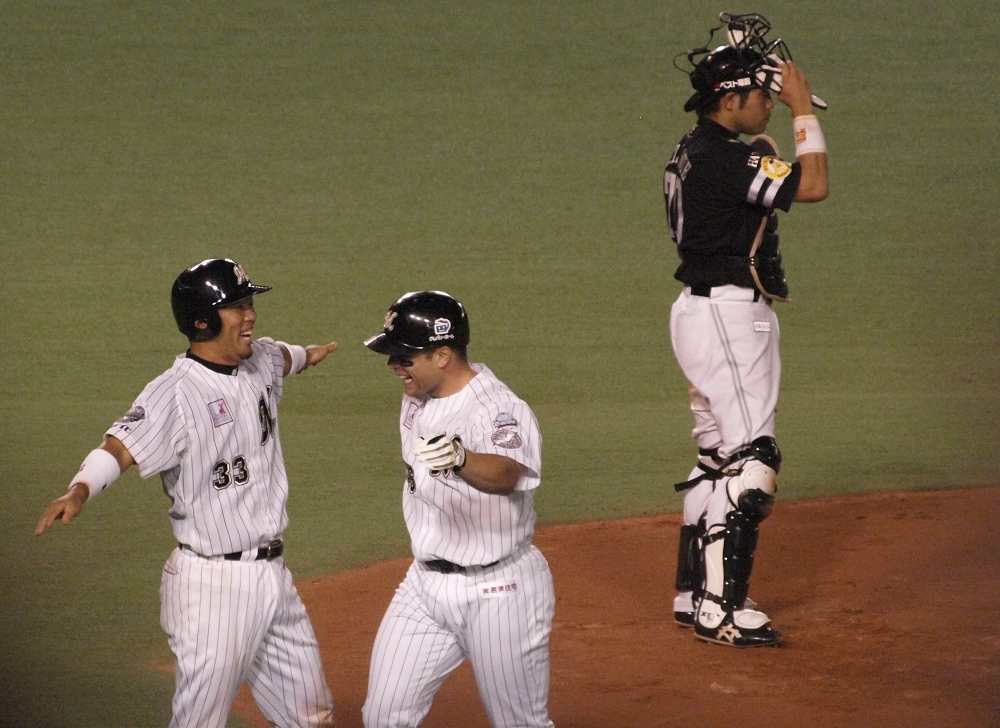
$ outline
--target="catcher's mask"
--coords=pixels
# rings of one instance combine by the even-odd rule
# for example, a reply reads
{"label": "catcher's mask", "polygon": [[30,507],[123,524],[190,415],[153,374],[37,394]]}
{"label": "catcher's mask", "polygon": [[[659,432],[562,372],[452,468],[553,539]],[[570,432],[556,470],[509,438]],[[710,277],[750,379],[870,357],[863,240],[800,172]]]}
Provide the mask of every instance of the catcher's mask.
{"label": "catcher's mask", "polygon": [[[183,271],[174,282],[171,292],[171,306],[179,331],[187,336],[190,341],[207,341],[215,338],[221,332],[222,324],[217,310],[234,304],[248,297],[271,290],[270,286],[260,286],[252,283],[243,268],[232,259],[216,258],[203,261]],[[196,327],[196,321],[204,321],[208,326],[203,329]]]}
{"label": "catcher's mask", "polygon": [[384,355],[402,357],[443,346],[465,348],[471,339],[468,318],[464,308],[458,300],[446,293],[439,291],[419,291],[406,294],[393,303],[385,317],[383,332],[368,339],[364,343],[371,350]]}
{"label": "catcher's mask", "polygon": [[[781,92],[781,74],[778,64],[793,60],[786,43],[782,39],[768,40],[766,35],[771,29],[770,23],[760,14],[740,14],[720,13],[720,24],[710,30],[709,40],[705,47],[690,49],[674,57],[674,66],[688,75],[695,92],[685,104],[684,109],[688,112],[703,108],[715,99],[733,91],[739,92],[759,88],[777,93]],[[710,48],[715,33],[726,28],[727,45]],[[815,96],[812,103],[819,108],[826,108],[826,104]],[[685,68],[677,63],[685,57],[689,67]]]}

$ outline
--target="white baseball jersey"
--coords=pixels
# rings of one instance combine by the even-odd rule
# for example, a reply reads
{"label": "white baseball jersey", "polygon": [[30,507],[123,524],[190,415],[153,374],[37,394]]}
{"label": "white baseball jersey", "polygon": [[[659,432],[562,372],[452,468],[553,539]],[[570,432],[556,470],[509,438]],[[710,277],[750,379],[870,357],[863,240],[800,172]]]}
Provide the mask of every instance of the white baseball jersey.
{"label": "white baseball jersey", "polygon": [[[471,365],[478,375],[458,393],[438,399],[403,396],[400,424],[403,456],[408,472],[402,501],[415,559],[384,616],[374,644],[363,720],[366,728],[399,728],[417,726],[428,712],[435,694],[449,674],[467,659],[471,662],[483,704],[493,726],[552,728],[547,709],[549,686],[549,642],[555,606],[553,579],[543,554],[530,543],[535,521],[533,494],[541,476],[541,434],[531,409],[481,364]],[[480,492],[451,472],[433,474],[411,452],[418,437],[443,433],[460,437],[467,450],[510,457],[528,468],[511,494],[493,495]],[[427,563],[442,559],[466,568],[443,574]]]}
{"label": "white baseball jersey", "polygon": [[282,396],[284,359],[281,349],[269,338],[253,341],[251,357],[232,368],[199,361],[181,354],[170,369],[147,385],[128,412],[105,433],[120,440],[131,453],[143,478],[160,474],[164,490],[173,503],[168,513],[176,539],[200,555],[213,556],[253,549],[281,536],[287,524],[286,504],[288,484],[278,432],[277,411]]}
{"label": "white baseball jersey", "polygon": [[[225,727],[236,693],[245,681],[270,724],[280,726],[332,726],[333,700],[324,676],[318,645],[310,620],[282,558],[258,559],[257,548],[281,536],[286,526],[288,485],[279,437],[277,413],[282,394],[284,359],[281,349],[269,338],[253,341],[251,356],[234,368],[213,364],[187,354],[178,356],[172,367],[145,387],[127,414],[107,431],[127,447],[144,478],[159,474],[172,504],[168,514],[177,540],[185,547],[175,549],[164,566],[161,582],[161,623],[176,658],[176,686],[170,727]],[[222,558],[243,551],[238,561]]]}
{"label": "white baseball jersey", "polygon": [[[540,484],[542,439],[535,416],[527,404],[520,399],[483,364],[472,364],[477,376],[459,392],[449,397],[420,399],[404,395],[400,420],[402,455],[407,467],[407,477],[403,497],[404,517],[411,536],[413,555],[419,560],[443,559],[465,566],[489,564],[504,558],[531,541],[536,518],[533,501],[533,491]],[[435,475],[413,455],[412,448],[420,436],[430,437],[441,433],[460,437],[464,446],[474,452],[501,455],[520,462],[527,470],[512,494],[502,496],[483,493],[449,471]]]}

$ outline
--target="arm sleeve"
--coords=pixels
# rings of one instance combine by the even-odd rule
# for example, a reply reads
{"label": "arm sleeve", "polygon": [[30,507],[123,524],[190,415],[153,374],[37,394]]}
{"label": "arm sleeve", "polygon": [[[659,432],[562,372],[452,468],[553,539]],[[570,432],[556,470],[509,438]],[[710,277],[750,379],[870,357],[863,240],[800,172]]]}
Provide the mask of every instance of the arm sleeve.
{"label": "arm sleeve", "polygon": [[516,486],[516,490],[531,490],[539,486],[541,481],[541,435],[536,418],[527,404],[513,397],[510,401],[494,403],[480,409],[475,425],[471,428],[473,442],[464,444],[474,452],[498,455],[512,459],[524,466],[527,470]]}
{"label": "arm sleeve", "polygon": [[285,361],[283,350],[272,338],[263,337],[254,341],[255,354],[259,353],[263,360],[262,366],[272,370],[275,402],[279,405],[283,395],[283,386]]}
{"label": "arm sleeve", "polygon": [[135,401],[131,409],[115,422],[105,435],[119,439],[132,456],[142,477],[146,478],[177,466],[187,446],[185,421],[172,380],[161,377],[147,386]]}
{"label": "arm sleeve", "polygon": [[727,149],[728,161],[725,170],[739,170],[736,174],[723,173],[716,181],[734,200],[771,209],[789,210],[801,178],[801,166],[797,163],[791,164],[775,156],[762,155],[748,145],[740,143],[730,145]]}

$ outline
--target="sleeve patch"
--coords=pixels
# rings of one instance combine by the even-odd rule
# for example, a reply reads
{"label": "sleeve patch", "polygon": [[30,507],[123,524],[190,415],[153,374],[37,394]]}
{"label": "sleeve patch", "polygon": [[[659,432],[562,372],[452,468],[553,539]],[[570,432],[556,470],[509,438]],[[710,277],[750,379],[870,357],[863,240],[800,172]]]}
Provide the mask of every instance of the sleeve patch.
{"label": "sleeve patch", "polygon": [[766,156],[761,159],[761,168],[767,176],[772,179],[781,179],[787,176],[791,173],[792,169],[791,165],[777,157],[770,156]]}
{"label": "sleeve patch", "polygon": [[505,449],[516,449],[522,447],[523,441],[518,430],[518,422],[510,413],[501,413],[494,419],[493,423],[494,431],[491,437],[492,444]]}
{"label": "sleeve patch", "polygon": [[134,406],[120,418],[115,422],[123,424],[137,422],[145,419],[146,415],[144,408],[141,406]]}

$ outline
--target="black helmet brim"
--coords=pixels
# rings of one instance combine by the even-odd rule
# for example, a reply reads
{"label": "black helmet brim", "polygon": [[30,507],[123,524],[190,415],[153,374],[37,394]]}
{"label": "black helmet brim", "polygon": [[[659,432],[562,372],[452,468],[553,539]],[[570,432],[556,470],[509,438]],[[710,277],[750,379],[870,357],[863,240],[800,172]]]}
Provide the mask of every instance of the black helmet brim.
{"label": "black helmet brim", "polygon": [[407,356],[421,352],[423,349],[414,348],[398,342],[392,341],[388,335],[383,332],[364,341],[365,346],[374,352],[388,356]]}

